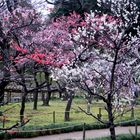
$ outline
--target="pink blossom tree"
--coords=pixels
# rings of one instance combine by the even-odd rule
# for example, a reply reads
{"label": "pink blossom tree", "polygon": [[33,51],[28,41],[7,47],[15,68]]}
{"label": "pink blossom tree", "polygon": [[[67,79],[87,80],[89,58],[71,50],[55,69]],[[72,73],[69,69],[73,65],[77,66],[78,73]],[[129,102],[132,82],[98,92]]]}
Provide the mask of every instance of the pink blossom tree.
{"label": "pink blossom tree", "polygon": [[[29,92],[34,91],[32,90],[28,90],[26,85],[26,81],[24,75],[24,73],[28,70],[25,70],[25,66],[26,66],[33,63],[31,62],[35,62],[43,66],[54,67],[63,67],[61,66],[70,62],[73,56],[72,47],[72,42],[70,37],[68,33],[69,29],[67,28],[62,28],[64,25],[70,26],[64,23],[66,23],[66,21],[60,24],[60,21],[56,22],[57,21],[52,21],[50,24],[43,22],[39,14],[33,9],[29,9],[28,7],[24,7],[18,6],[16,9],[9,12],[8,10],[1,11],[1,30],[2,34],[1,39],[0,37],[2,43],[1,48],[7,43],[8,44],[8,48],[4,47],[4,50],[5,48],[7,52],[1,51],[1,60],[4,64],[4,69],[5,67],[4,73],[10,75],[2,77],[6,78],[7,83],[6,85],[9,83],[11,74],[10,72],[11,70],[15,72],[20,78],[18,82],[16,78],[15,77],[17,83],[23,86],[23,93],[20,113],[21,117],[21,122],[22,122],[24,114],[26,97]],[[6,39],[6,42],[4,42],[4,39]],[[5,58],[7,60],[2,60]],[[48,79],[50,78],[46,78],[46,80]],[[7,78],[8,76],[9,80]],[[4,89],[1,90],[4,91]]]}

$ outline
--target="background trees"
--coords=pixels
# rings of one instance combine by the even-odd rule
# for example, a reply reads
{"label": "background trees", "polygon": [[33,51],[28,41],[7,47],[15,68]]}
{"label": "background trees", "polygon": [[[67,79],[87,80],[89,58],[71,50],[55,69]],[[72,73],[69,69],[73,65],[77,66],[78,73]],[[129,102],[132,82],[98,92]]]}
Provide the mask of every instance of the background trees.
{"label": "background trees", "polygon": [[99,13],[110,13],[111,15],[111,9],[110,5],[111,3],[110,1],[96,0],[92,1],[94,0],[74,0],[76,1],[72,0],[71,1],[69,0],[56,0],[53,2],[48,1],[50,0],[46,0],[46,2],[51,4],[54,5],[54,8],[51,14],[49,15],[52,17],[58,17],[64,15],[70,15],[68,14],[72,12],[76,11],[75,12],[80,14],[80,15],[84,16],[84,12],[89,13],[90,13],[90,11],[96,12]]}
{"label": "background trees", "polygon": [[57,0],[53,3],[54,5],[54,13],[53,11],[52,16],[57,17],[61,16],[62,15],[67,15],[72,12],[75,11],[76,13],[83,14],[85,12],[90,12],[90,10],[94,10],[94,11],[98,9],[99,11],[99,8],[97,4],[97,1],[95,0],[96,1],[86,0],[75,0],[75,1],[73,0],[69,1],[71,0],[65,1],[67,0]]}
{"label": "background trees", "polygon": [[[3,78],[1,81],[2,90],[1,95],[2,98],[1,103],[4,98],[4,88],[12,81],[16,82],[23,87],[23,91],[22,100],[20,113],[21,117],[21,123],[23,120],[25,105],[26,97],[29,92],[34,91],[33,89],[29,90],[26,81],[26,73],[30,72],[30,67],[26,67],[29,65],[33,66],[32,64],[35,62],[42,65],[46,77],[46,84],[48,91],[48,93],[45,100],[45,104],[48,106],[51,93],[50,89],[49,76],[50,76],[48,67],[60,67],[64,64],[67,63],[72,56],[69,47],[72,43],[68,34],[66,37],[67,30],[63,30],[62,25],[58,26],[57,22],[53,22],[50,24],[43,22],[40,15],[29,5],[29,6],[24,3],[20,3],[16,8],[11,11],[9,11],[6,9],[0,13],[1,15],[1,34],[1,60],[3,69],[2,70]],[[32,87],[36,89],[44,84],[38,85],[36,79],[34,79],[37,87]],[[12,73],[12,78],[10,77]]]}

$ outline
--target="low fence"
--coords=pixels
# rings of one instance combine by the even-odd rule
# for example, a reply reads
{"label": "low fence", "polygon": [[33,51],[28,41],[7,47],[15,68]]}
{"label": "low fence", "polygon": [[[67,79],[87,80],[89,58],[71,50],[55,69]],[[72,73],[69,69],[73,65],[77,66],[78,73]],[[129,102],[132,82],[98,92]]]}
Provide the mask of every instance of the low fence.
{"label": "low fence", "polygon": [[[69,124],[70,125],[61,127],[49,129],[44,128],[44,129],[26,130],[22,130],[20,127],[13,130],[5,130],[5,133],[27,133],[32,133],[37,132],[41,134],[41,135],[47,133],[49,130],[49,133],[53,131],[57,133],[65,132],[64,131],[64,129],[72,128],[80,126],[82,128],[79,130],[83,130],[83,140],[85,140],[85,134],[87,127],[87,123],[92,122],[96,122],[96,120],[90,116],[87,115],[80,110],[72,108],[72,111],[68,112],[70,113],[70,120],[73,124],[69,123]],[[24,119],[25,123],[28,120],[30,120],[29,125],[36,125],[36,126],[44,124],[45,125],[61,123],[63,124],[64,120],[64,114],[65,112],[52,111],[52,112],[32,114],[25,114]],[[18,115],[7,114],[6,109],[6,111],[0,114],[0,124],[1,124],[0,128],[7,128],[12,124],[19,122],[20,116]],[[122,121],[123,116],[121,116],[120,120],[114,125],[119,126],[120,126],[126,123],[133,123],[135,127],[135,135],[137,135],[138,126],[137,122],[139,121],[140,123],[140,120],[136,119],[135,118],[135,112],[133,109],[127,116],[129,120],[130,121]],[[106,115],[105,112],[104,108],[99,107],[98,110],[94,111],[97,113],[95,115],[99,118],[97,119],[107,120],[108,117],[106,112]],[[81,124],[72,125],[78,121]],[[13,107],[10,108],[13,109]],[[88,121],[88,122],[85,121],[89,120]],[[44,118],[46,119],[41,119]]]}
{"label": "low fence", "polygon": [[[24,115],[24,121],[30,120],[30,124],[39,125],[46,125],[58,123],[62,123],[65,122],[64,115],[67,112],[63,112],[54,111],[46,113],[32,114],[28,114]],[[0,121],[2,124],[2,128],[5,128],[9,126],[13,123],[13,124],[19,122],[20,118],[20,115],[2,114],[4,115],[0,116]],[[80,122],[80,121],[82,122],[88,120],[86,119],[90,119],[92,123],[93,118],[92,118],[89,116],[88,116],[81,111],[71,111],[67,113],[70,113],[70,122],[74,123],[75,122]]]}
{"label": "low fence", "polygon": [[[34,130],[17,130],[19,129],[13,130],[5,130],[4,133],[4,139],[7,139],[9,134],[12,136],[12,134],[15,138],[16,136],[20,137],[20,135],[23,136],[23,135],[28,133],[29,135],[29,133],[32,134],[32,137],[33,136],[36,136],[50,134],[48,135],[53,134],[65,132],[63,131],[70,128],[78,127],[79,125],[82,129],[82,136],[81,134],[82,140],[85,140],[86,138],[86,129],[87,131],[86,126],[88,124],[84,123],[81,123],[83,124],[73,125],[68,126],[57,128],[48,129]],[[138,134],[138,129],[137,120],[130,120],[135,122],[135,130],[133,136],[135,136],[135,138]],[[121,122],[119,123],[125,123],[125,121]],[[132,133],[130,130],[131,134],[132,134]],[[27,134],[26,136],[28,136]],[[34,135],[33,134],[36,134]]]}
{"label": "low fence", "polygon": [[[64,115],[66,112],[51,111],[53,112],[42,113],[32,114],[25,114],[24,117],[24,121],[30,120],[30,124],[37,125],[42,125],[40,124],[46,125],[54,123],[63,123],[65,121],[64,116]],[[72,110],[74,111],[70,111],[70,121],[74,123],[75,122],[83,122],[87,123],[87,121],[92,123],[98,121],[92,117],[87,115],[80,110],[74,109]],[[0,124],[1,124],[0,128],[5,128],[9,126],[13,123],[14,124],[20,121],[20,116],[18,115],[2,113],[0,116]],[[98,113],[94,114],[95,115],[96,115],[98,119],[101,119],[105,121],[108,119],[107,113],[104,112],[103,108],[99,107],[98,109]],[[132,112],[127,115],[127,120],[134,120],[135,118],[135,114],[133,109]],[[119,122],[123,120],[123,116],[120,116],[120,117],[117,122],[119,121]]]}

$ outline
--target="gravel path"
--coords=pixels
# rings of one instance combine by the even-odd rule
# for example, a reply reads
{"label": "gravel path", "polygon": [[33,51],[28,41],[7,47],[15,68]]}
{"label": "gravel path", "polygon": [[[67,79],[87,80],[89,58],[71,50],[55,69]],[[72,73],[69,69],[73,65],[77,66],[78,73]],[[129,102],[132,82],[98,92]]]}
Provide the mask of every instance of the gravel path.
{"label": "gravel path", "polygon": [[[11,139],[14,140],[63,140],[74,139],[78,140],[82,139],[82,131],[77,131],[79,132],[74,132],[59,134],[54,135],[42,136],[37,137],[33,138],[21,139],[22,138],[18,139]],[[94,138],[108,136],[110,135],[109,130],[110,129],[101,129],[99,130],[87,130],[86,133],[86,138]],[[116,134],[126,134],[130,133],[130,129],[131,131],[134,135],[135,131],[135,127],[116,127]],[[140,134],[140,126],[138,126],[138,131]]]}

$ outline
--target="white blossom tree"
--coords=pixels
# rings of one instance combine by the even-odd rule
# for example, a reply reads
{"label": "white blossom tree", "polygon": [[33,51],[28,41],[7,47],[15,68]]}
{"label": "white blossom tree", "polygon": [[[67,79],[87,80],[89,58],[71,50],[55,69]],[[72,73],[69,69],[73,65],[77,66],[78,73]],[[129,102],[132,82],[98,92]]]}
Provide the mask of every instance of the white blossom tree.
{"label": "white blossom tree", "polygon": [[[134,80],[134,76],[136,73],[136,69],[139,69],[139,64],[133,66],[134,62],[139,60],[139,53],[140,49],[139,42],[139,25],[138,21],[139,15],[139,10],[135,2],[136,1],[122,0],[112,1],[109,3],[112,11],[112,15],[96,14],[92,12],[89,14],[85,14],[85,19],[83,20],[79,18],[79,26],[76,27],[72,25],[74,21],[66,21],[71,25],[71,29],[70,36],[71,34],[71,39],[75,44],[75,48],[74,52],[75,56],[71,65],[62,67],[62,70],[59,70],[56,76],[59,79],[64,79],[68,83],[78,83],[82,89],[86,91],[90,94],[98,97],[104,101],[106,105],[105,107],[108,114],[108,121],[104,122],[92,114],[88,114],[99,120],[99,121],[108,125],[110,130],[112,140],[116,140],[115,133],[115,126],[114,121],[118,115],[117,116],[116,111],[120,106],[127,107],[124,105],[128,104],[132,105],[135,90],[134,89],[135,82]],[[102,92],[98,93],[97,89],[102,88]],[[105,0],[101,2],[106,2]]]}

